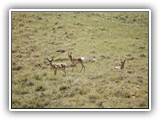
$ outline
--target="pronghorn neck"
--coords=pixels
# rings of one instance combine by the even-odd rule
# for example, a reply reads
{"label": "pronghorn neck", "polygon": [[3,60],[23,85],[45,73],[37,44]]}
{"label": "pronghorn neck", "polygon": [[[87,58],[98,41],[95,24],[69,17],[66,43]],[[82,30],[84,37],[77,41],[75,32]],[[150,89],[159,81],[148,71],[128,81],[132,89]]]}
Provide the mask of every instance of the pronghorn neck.
{"label": "pronghorn neck", "polygon": [[54,69],[56,68],[56,66],[50,62],[51,67]]}
{"label": "pronghorn neck", "polygon": [[124,69],[124,64],[122,64],[121,67],[121,69]]}
{"label": "pronghorn neck", "polygon": [[50,62],[50,65],[53,66],[52,62]]}
{"label": "pronghorn neck", "polygon": [[52,61],[49,61],[51,67],[54,68],[55,67],[52,63]]}
{"label": "pronghorn neck", "polygon": [[121,69],[124,69],[125,59],[122,63],[121,61]]}
{"label": "pronghorn neck", "polygon": [[72,57],[72,55],[69,55],[70,60],[74,65],[75,63],[77,60],[77,59]]}
{"label": "pronghorn neck", "polygon": [[51,60],[50,61],[47,57],[47,59],[51,66],[53,66],[52,62],[53,60],[54,59]]}
{"label": "pronghorn neck", "polygon": [[69,56],[71,63],[73,60],[73,59],[71,55]]}

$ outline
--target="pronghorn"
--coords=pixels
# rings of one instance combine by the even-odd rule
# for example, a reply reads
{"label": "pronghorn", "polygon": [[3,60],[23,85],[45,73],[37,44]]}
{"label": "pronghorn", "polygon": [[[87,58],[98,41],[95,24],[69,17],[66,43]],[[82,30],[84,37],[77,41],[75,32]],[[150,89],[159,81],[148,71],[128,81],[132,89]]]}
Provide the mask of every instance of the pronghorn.
{"label": "pronghorn", "polygon": [[121,71],[122,72],[124,68],[125,63],[127,59],[124,59],[124,62],[121,58],[120,61],[121,59],[121,64],[119,65],[110,67],[109,70],[116,71]]}
{"label": "pronghorn", "polygon": [[121,64],[118,66],[111,67],[109,70],[113,70],[115,72],[120,72],[120,75],[119,73],[120,77],[119,75],[120,78],[122,81],[123,77],[122,76],[124,71],[123,68],[124,70],[124,65],[126,61],[126,59],[122,60],[121,58]]}
{"label": "pronghorn", "polygon": [[85,72],[85,67],[83,63],[83,61],[86,59],[84,57],[74,58],[72,57],[72,53],[69,54],[68,52],[68,56],[72,64],[75,66],[79,63],[79,65],[80,63],[82,67],[80,71],[81,72],[83,68]]}
{"label": "pronghorn", "polygon": [[125,66],[126,59],[124,59],[124,62],[121,58],[121,65],[119,66],[115,66],[114,69],[119,69],[120,70],[124,69],[124,64]]}
{"label": "pronghorn", "polygon": [[66,70],[67,64],[65,63],[56,63],[52,64],[53,58],[52,59],[52,60],[47,59],[49,62],[52,68],[53,70],[54,68],[54,75],[56,75],[57,71],[58,70],[62,70],[64,73],[66,77]]}
{"label": "pronghorn", "polygon": [[119,77],[122,81],[123,77],[123,72],[125,71],[123,71],[126,60],[127,59],[122,60],[121,58],[121,65],[119,66],[114,66],[114,70],[118,70],[120,73],[120,77]]}

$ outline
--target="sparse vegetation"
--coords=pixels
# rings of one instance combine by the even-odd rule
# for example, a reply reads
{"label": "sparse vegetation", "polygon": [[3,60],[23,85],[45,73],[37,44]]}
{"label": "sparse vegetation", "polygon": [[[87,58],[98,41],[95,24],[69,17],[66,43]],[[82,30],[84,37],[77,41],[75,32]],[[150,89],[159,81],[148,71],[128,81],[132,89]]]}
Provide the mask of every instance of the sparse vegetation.
{"label": "sparse vegetation", "polygon": [[[12,90],[12,108],[148,108],[148,37],[148,12],[12,12]],[[70,66],[71,62],[68,57],[68,53],[72,52],[74,57],[84,57],[89,61],[84,62],[85,67],[85,71],[79,72],[81,69],[81,65],[77,63],[77,67],[72,71],[71,67],[66,68],[66,77],[63,71],[58,71],[55,77],[54,72],[46,58],[53,58],[55,63],[62,62],[69,64]],[[123,70],[117,71],[109,70],[113,67],[121,63],[121,59],[127,59]]]}

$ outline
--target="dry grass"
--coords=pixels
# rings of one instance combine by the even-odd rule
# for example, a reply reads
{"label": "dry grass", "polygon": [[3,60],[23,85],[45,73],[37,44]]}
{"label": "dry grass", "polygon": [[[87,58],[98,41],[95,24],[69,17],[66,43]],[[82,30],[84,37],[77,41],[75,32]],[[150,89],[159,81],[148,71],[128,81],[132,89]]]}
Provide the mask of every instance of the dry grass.
{"label": "dry grass", "polygon": [[[148,108],[148,12],[12,12],[12,108]],[[96,62],[89,61],[84,63],[87,71],[79,73],[81,66],[79,65],[72,73],[72,68],[66,68],[67,75],[65,78],[62,71],[58,71],[56,76],[54,76],[54,72],[48,64],[46,58],[54,58],[58,62],[64,62],[68,64],[72,64],[68,59],[68,52],[72,52],[74,57],[83,56],[88,60],[91,58],[95,58]],[[120,60],[125,58],[129,60],[126,61],[125,67],[123,71],[116,71],[109,69],[120,63]]]}

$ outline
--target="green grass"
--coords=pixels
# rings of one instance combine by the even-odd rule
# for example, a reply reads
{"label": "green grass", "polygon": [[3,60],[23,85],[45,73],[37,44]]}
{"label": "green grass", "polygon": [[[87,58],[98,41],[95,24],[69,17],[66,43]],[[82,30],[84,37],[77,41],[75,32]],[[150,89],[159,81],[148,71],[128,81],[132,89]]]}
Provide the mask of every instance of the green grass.
{"label": "green grass", "polygon": [[[148,12],[12,12],[12,108],[148,108]],[[79,73],[81,66],[79,65],[72,72],[72,68],[66,68],[67,74],[65,78],[63,71],[58,71],[55,77],[54,72],[50,67],[46,58],[53,58],[58,60],[54,63],[63,62],[68,64],[72,64],[68,59],[68,52],[72,52],[75,57],[95,58],[97,62],[85,62],[86,70]],[[120,63],[120,59],[126,59],[127,59],[124,70],[120,72],[111,70],[114,66]],[[55,52],[58,50],[63,50],[66,52]]]}

